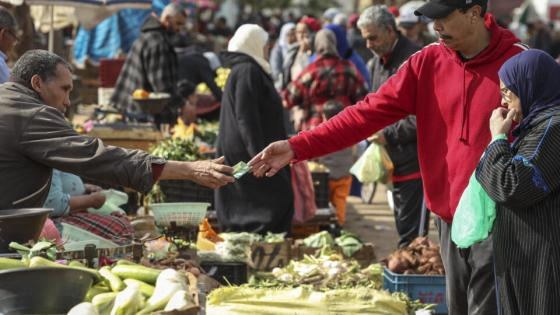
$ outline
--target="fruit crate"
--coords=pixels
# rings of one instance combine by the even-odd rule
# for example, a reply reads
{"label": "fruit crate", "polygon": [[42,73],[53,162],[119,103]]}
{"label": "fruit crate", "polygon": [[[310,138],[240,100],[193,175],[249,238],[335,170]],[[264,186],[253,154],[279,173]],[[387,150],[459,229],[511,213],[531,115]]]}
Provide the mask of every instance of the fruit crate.
{"label": "fruit crate", "polygon": [[329,184],[328,186],[329,178],[329,173],[325,172],[311,172],[315,195],[315,199],[317,208],[329,208]]}
{"label": "fruit crate", "polygon": [[214,191],[211,189],[197,184],[191,181],[185,180],[161,180],[159,183],[161,190],[165,197],[165,202],[205,202],[210,203],[209,209],[214,209]]}
{"label": "fruit crate", "polygon": [[423,303],[437,304],[435,311],[436,314],[447,314],[446,296],[445,291],[445,276],[441,275],[427,276],[429,275],[406,275],[394,273],[384,267],[384,289],[385,289],[391,292],[404,292],[413,300],[419,300]]}
{"label": "fruit crate", "polygon": [[247,283],[248,279],[248,266],[246,263],[238,262],[213,262],[207,261],[205,262],[201,262],[200,266],[204,269],[208,275],[223,285],[241,285]]}

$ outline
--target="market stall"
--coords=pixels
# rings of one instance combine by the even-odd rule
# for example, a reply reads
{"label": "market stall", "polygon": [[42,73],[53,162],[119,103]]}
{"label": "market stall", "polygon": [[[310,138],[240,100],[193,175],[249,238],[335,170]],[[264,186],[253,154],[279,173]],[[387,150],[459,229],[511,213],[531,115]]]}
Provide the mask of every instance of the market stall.
{"label": "market stall", "polygon": [[[181,312],[173,314],[291,314],[296,308],[303,314],[336,314],[343,310],[348,314],[413,314],[417,311],[435,309],[439,312],[445,312],[444,285],[438,247],[425,238],[419,238],[407,248],[399,250],[384,260],[385,265],[377,263],[374,245],[362,241],[357,235],[347,232],[335,237],[325,231],[311,235],[303,240],[295,241],[282,234],[218,233],[206,218],[208,203],[153,203],[148,206],[150,216],[133,218],[137,237],[131,245],[120,246],[103,243],[98,237],[82,234],[67,238],[63,248],[46,241],[37,241],[36,233],[42,226],[46,214],[39,215],[33,233],[15,238],[0,259],[0,277],[26,277],[28,272],[37,277],[47,277],[51,270],[60,270],[61,276],[78,275],[73,285],[78,288],[54,309],[47,309],[37,290],[45,290],[44,286],[39,286],[25,297],[29,300],[26,311],[38,310],[74,314],[149,314],[174,310]],[[18,304],[20,300],[8,301],[5,297],[2,311]],[[2,287],[18,296],[23,294],[20,287]],[[36,240],[25,245],[26,239]]]}

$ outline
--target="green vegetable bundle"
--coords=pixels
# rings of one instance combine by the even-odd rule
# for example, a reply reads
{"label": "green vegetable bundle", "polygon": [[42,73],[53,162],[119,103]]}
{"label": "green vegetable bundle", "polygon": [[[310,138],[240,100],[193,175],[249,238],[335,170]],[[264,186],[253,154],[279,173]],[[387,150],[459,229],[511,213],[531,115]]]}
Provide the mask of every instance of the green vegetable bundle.
{"label": "green vegetable bundle", "polygon": [[310,247],[315,248],[330,249],[334,249],[335,245],[341,248],[343,254],[347,257],[351,257],[362,248],[364,244],[361,240],[357,235],[343,230],[340,237],[333,239],[328,231],[323,231],[312,235],[303,240],[304,245]]}
{"label": "green vegetable bundle", "polygon": [[217,140],[219,128],[219,121],[206,121],[200,122],[197,126],[197,131],[195,135],[198,138],[203,142],[210,145],[214,145]]}
{"label": "green vegetable bundle", "polygon": [[168,160],[185,161],[195,161],[203,159],[202,155],[199,152],[199,147],[194,141],[177,138],[175,139],[167,139],[160,142],[156,145],[152,147],[150,151],[152,155],[163,158]]}
{"label": "green vegetable bundle", "polygon": [[315,248],[330,247],[334,246],[334,241],[331,235],[328,231],[321,231],[323,232],[316,233],[304,239],[304,245],[306,246]]}
{"label": "green vegetable bundle", "polygon": [[341,236],[335,239],[335,243],[342,249],[343,254],[347,257],[351,257],[363,247],[363,243],[357,235],[344,231],[343,230]]}
{"label": "green vegetable bundle", "polygon": [[383,284],[383,267],[379,264],[373,264],[363,270],[355,260],[345,260],[338,254],[320,257],[306,256],[300,261],[291,261],[285,268],[274,268],[271,275],[265,275],[261,274],[251,278],[248,286],[256,288],[283,287],[297,287],[307,285],[313,286],[315,290],[324,291],[334,289],[343,289],[359,287],[366,287],[376,289],[380,289]]}

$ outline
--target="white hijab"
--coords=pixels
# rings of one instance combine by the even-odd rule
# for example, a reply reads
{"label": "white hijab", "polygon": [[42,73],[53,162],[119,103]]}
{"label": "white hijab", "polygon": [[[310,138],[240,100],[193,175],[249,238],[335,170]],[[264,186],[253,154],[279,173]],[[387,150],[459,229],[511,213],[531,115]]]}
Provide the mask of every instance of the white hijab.
{"label": "white hijab", "polygon": [[285,58],[288,53],[288,52],[290,45],[288,42],[288,38],[287,37],[288,33],[296,28],[296,24],[289,22],[282,26],[278,40],[278,44],[280,49],[281,49],[283,57]]}
{"label": "white hijab", "polygon": [[238,28],[228,45],[228,52],[235,52],[244,53],[252,57],[263,69],[266,73],[271,74],[271,68],[269,62],[264,59],[263,50],[268,41],[268,33],[261,27],[255,24],[245,24]]}

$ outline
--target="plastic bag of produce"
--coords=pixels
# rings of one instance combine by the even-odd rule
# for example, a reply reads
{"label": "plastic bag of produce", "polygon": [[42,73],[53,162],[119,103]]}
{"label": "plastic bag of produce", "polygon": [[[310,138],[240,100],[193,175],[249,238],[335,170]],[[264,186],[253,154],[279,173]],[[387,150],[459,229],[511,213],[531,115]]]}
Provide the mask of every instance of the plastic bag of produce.
{"label": "plastic bag of produce", "polygon": [[125,205],[128,201],[128,195],[123,192],[111,189],[108,190],[103,190],[101,194],[105,194],[106,200],[102,207],[98,209],[93,208],[89,208],[88,211],[90,213],[102,215],[110,215],[114,212],[117,212],[123,215],[126,215],[126,212],[118,206]]}
{"label": "plastic bag of produce", "polygon": [[350,173],[354,175],[361,183],[368,183],[379,182],[385,184],[391,182],[392,175],[394,168],[394,166],[385,148],[378,144],[372,143],[350,169]]}
{"label": "plastic bag of produce", "polygon": [[495,203],[488,195],[477,180],[474,173],[473,173],[465,190],[462,195],[455,213],[452,226],[451,236],[454,243],[460,248],[467,248],[474,244],[483,240],[487,239],[492,229],[496,214]]}

